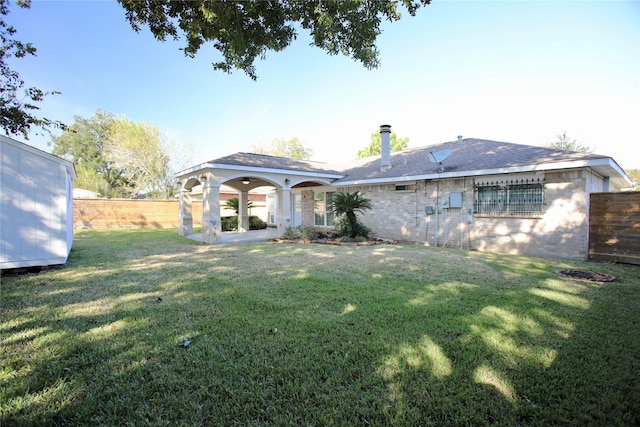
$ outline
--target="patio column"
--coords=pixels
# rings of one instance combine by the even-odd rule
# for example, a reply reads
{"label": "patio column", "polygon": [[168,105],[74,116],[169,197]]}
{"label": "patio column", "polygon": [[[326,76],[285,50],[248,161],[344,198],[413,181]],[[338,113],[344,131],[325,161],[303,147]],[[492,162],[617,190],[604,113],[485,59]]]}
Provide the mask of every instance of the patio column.
{"label": "patio column", "polygon": [[285,187],[277,189],[278,208],[277,231],[278,235],[281,236],[283,235],[286,229],[292,226],[291,213],[291,192],[289,187]]}
{"label": "patio column", "polygon": [[239,210],[238,221],[238,231],[245,232],[250,230],[250,227],[248,211],[248,191],[241,191],[239,195],[238,206]]}
{"label": "patio column", "polygon": [[179,196],[179,219],[178,226],[179,228],[178,232],[180,236],[188,236],[193,234],[193,221],[192,217],[191,196],[191,190],[185,188],[180,185]]}
{"label": "patio column", "polygon": [[203,181],[203,205],[202,232],[203,242],[212,244],[220,242],[221,238],[220,198],[220,183],[209,180]]}

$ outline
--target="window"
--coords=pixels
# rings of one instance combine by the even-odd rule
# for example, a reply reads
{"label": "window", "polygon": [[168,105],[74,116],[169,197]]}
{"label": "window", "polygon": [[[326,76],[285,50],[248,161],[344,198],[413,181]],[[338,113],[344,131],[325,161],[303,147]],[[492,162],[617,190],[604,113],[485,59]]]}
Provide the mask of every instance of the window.
{"label": "window", "polygon": [[314,192],[314,202],[315,200],[314,209],[314,224],[317,226],[329,226],[333,225],[334,215],[331,200],[334,192]]}
{"label": "window", "polygon": [[417,189],[417,185],[415,184],[411,184],[407,185],[395,185],[395,191],[414,191],[414,193]]}
{"label": "window", "polygon": [[481,183],[474,186],[475,199],[474,204],[474,213],[479,214],[504,215],[533,215],[542,213],[544,202],[544,183],[542,179],[524,179],[520,180],[507,180]]}

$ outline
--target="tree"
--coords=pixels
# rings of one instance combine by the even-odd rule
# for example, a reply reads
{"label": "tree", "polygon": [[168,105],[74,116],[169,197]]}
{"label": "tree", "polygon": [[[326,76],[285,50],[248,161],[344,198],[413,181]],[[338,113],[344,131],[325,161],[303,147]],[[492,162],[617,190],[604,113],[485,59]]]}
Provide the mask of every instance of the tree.
{"label": "tree", "polygon": [[147,123],[135,123],[125,118],[119,118],[114,121],[113,127],[105,146],[105,151],[107,155],[118,167],[122,169],[133,184],[132,195],[136,195],[147,192],[152,198],[167,199],[175,193],[175,181],[169,166],[169,158],[165,143],[159,129],[155,124]]}
{"label": "tree", "polygon": [[338,216],[344,215],[349,223],[350,235],[351,238],[355,238],[360,234],[358,230],[362,230],[357,218],[357,214],[372,209],[371,201],[357,191],[353,193],[336,192],[332,197],[332,205],[334,213]]}
{"label": "tree", "polygon": [[312,38],[312,44],[334,55],[341,53],[360,62],[369,69],[379,66],[378,52],[375,42],[381,32],[380,25],[383,20],[396,21],[402,17],[397,4],[402,3],[412,17],[421,6],[429,5],[430,0],[410,0],[342,1],[330,0],[308,1],[291,0],[269,1],[261,0],[221,1],[196,0],[185,2],[166,0],[145,1],[133,0],[118,0],[126,11],[126,19],[137,33],[146,25],[158,40],[164,41],[168,38],[179,39],[181,32],[187,43],[183,49],[186,56],[194,57],[202,45],[209,42],[222,54],[223,60],[213,64],[214,69],[229,72],[235,69],[243,71],[256,80],[255,58],[265,59],[267,51],[280,51],[289,46],[296,38],[298,29],[309,31]]}
{"label": "tree", "polygon": [[567,136],[566,131],[564,131],[556,136],[557,140],[544,145],[546,147],[560,150],[589,153],[593,152],[593,148],[583,144],[574,139]]}
{"label": "tree", "polygon": [[[382,145],[380,132],[378,131],[371,134],[371,141],[370,145],[358,151],[357,157],[358,159],[362,158],[381,154]],[[391,152],[401,151],[408,147],[409,138],[407,137],[400,138],[398,139],[395,132],[391,130],[390,137],[390,142]]]}
{"label": "tree", "polygon": [[115,119],[112,114],[98,110],[92,118],[86,119],[80,116],[74,116],[74,122],[58,137],[51,135],[52,154],[65,158],[73,162],[78,172],[78,181],[75,185],[82,186],[86,189],[98,192],[105,197],[128,197],[132,190],[132,184],[122,168],[109,158],[106,149],[106,145],[113,131]]}
{"label": "tree", "polygon": [[636,185],[635,187],[635,191],[640,191],[640,169],[629,169],[625,171],[626,173]]}
{"label": "tree", "polygon": [[[46,92],[35,87],[24,88],[24,95],[19,93],[23,88],[25,83],[20,77],[19,73],[11,68],[7,62],[12,58],[23,58],[31,55],[36,56],[36,48],[30,43],[24,43],[13,38],[17,30],[12,26],[7,24],[4,17],[9,13],[9,0],[0,0],[0,38],[2,42],[0,49],[0,125],[7,135],[15,135],[22,134],[27,140],[29,132],[33,126],[40,127],[48,132],[50,128],[66,128],[63,123],[43,117],[38,117],[35,112],[40,109],[36,104],[42,101],[46,96],[59,93],[60,92]],[[23,8],[30,8],[30,0],[17,0],[16,5]]]}
{"label": "tree", "polygon": [[135,123],[125,118],[116,118],[112,114],[98,110],[92,118],[86,119],[79,116],[74,117],[74,123],[58,137],[51,136],[52,152],[75,163],[78,173],[78,185],[85,185],[87,189],[98,192],[104,197],[132,197],[144,192],[154,198],[167,199],[175,194],[175,181],[172,166],[172,152],[177,152],[175,145],[170,139],[162,134],[155,124]]}
{"label": "tree", "polygon": [[250,151],[257,154],[266,154],[300,160],[309,160],[313,154],[313,149],[305,147],[299,140],[299,139],[295,137],[288,140],[280,139],[276,139],[272,141],[270,147],[259,146],[251,146]]}
{"label": "tree", "polygon": [[[233,197],[235,198],[231,198],[226,201],[224,206],[229,209],[234,211],[236,216],[239,215],[239,198],[237,197]],[[253,208],[253,203],[250,199],[247,202],[247,208],[249,209]]]}

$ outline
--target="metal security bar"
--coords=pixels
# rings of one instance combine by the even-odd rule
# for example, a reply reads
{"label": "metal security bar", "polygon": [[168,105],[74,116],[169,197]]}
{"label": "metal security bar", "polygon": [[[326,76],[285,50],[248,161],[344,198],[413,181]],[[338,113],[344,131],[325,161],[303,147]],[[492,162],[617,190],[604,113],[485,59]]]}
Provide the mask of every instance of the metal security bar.
{"label": "metal security bar", "polygon": [[474,185],[474,213],[478,214],[497,215],[534,215],[542,213],[544,204],[544,183],[543,179],[531,180],[527,179],[525,180],[508,180],[496,182],[490,182],[479,185]]}

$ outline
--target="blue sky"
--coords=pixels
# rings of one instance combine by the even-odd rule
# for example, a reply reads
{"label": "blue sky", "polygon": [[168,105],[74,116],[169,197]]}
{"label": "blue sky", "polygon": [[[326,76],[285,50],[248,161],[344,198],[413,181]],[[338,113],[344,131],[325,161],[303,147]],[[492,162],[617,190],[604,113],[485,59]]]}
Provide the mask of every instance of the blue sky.
{"label": "blue sky", "polygon": [[[99,109],[140,122],[154,122],[179,144],[192,146],[197,163],[270,143],[273,139],[297,137],[314,152],[313,160],[338,163],[355,158],[358,150],[370,144],[370,135],[382,124],[390,124],[397,135],[410,137],[409,146],[415,147],[455,140],[458,135],[535,145],[551,142],[562,132],[603,154],[612,156],[623,168],[640,168],[640,1],[438,1],[397,22],[385,25],[378,42],[382,66],[371,71],[349,58],[329,55],[309,45],[309,38],[303,32],[286,51],[268,53],[266,60],[256,62],[258,78],[255,82],[241,72],[227,74],[213,70],[211,64],[219,59],[212,47],[204,46],[194,60],[181,53],[182,41],[157,42],[146,28],[137,34],[131,29],[119,4],[109,1],[33,1],[31,9],[21,10],[13,4],[7,21],[18,29],[17,39],[32,42],[38,50],[37,57],[18,60],[13,63],[28,85],[63,92],[42,103],[42,114],[70,124],[76,114],[89,118]],[[47,151],[49,138],[32,135],[28,143]]]}

